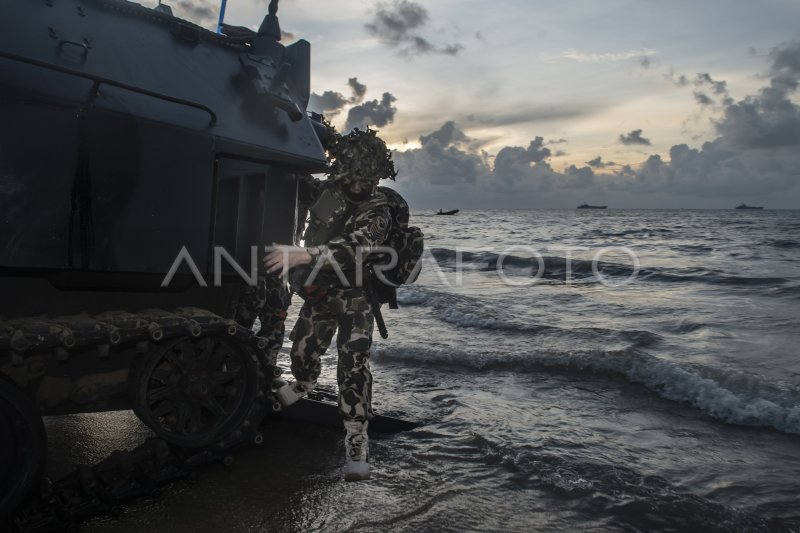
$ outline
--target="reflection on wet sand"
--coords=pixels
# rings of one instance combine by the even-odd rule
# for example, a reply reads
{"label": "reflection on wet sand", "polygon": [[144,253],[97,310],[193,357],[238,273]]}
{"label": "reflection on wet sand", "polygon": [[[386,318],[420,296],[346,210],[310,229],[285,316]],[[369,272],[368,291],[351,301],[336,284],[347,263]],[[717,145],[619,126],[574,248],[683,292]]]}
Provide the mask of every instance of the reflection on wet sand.
{"label": "reflection on wet sand", "polygon": [[[265,442],[261,447],[242,450],[229,468],[218,464],[201,467],[194,483],[176,482],[164,488],[162,498],[158,501],[144,499],[126,504],[122,517],[97,517],[82,525],[81,531],[91,532],[228,531],[294,531],[302,524],[303,529],[318,527],[324,528],[325,516],[324,507],[330,492],[343,485],[339,471],[341,439],[340,432],[330,428],[314,427],[289,421],[269,420],[264,430]],[[48,477],[55,479],[67,473],[77,464],[94,464],[118,449],[133,449],[153,434],[129,411],[76,415],[46,418],[46,425],[50,445]]]}

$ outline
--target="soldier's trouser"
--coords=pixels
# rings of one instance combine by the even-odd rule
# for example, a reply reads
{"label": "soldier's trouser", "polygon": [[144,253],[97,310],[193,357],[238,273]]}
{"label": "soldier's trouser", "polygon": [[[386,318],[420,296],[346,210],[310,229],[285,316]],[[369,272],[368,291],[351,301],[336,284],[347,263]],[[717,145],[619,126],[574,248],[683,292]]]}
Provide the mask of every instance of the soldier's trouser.
{"label": "soldier's trouser", "polygon": [[285,332],[285,320],[290,302],[290,296],[287,285],[278,277],[271,275],[258,275],[256,286],[248,286],[239,301],[236,311],[235,320],[241,325],[247,328],[252,328],[256,318],[260,320],[259,336],[263,337],[268,341],[265,350],[269,364],[276,365],[279,351],[282,346]]}
{"label": "soldier's trouser", "polygon": [[298,382],[316,382],[321,370],[320,358],[329,346],[338,327],[337,345],[338,353],[337,378],[339,390],[338,401],[339,410],[345,421],[365,422],[371,410],[372,376],[369,366],[369,352],[372,340],[373,320],[372,311],[362,288],[332,289],[319,301],[306,301],[301,308],[297,322],[289,337],[294,342],[291,350],[292,372]]}

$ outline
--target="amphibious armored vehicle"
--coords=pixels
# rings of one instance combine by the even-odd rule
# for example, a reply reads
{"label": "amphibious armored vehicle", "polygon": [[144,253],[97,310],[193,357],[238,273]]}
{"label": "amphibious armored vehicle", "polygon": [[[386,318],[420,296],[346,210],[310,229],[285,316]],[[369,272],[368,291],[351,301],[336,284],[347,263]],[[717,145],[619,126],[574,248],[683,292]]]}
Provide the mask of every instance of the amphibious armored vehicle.
{"label": "amphibious armored vehicle", "polygon": [[296,222],[296,174],[324,171],[326,163],[319,136],[325,131],[308,118],[310,44],[302,39],[283,47],[274,0],[258,31],[224,25],[221,35],[175,17],[166,5],[149,8],[123,0],[5,0],[0,21],[0,251],[0,516],[2,522],[34,488],[46,454],[41,415],[133,409],[154,432],[169,443],[195,448],[229,445],[254,437],[263,415],[273,407],[267,380],[279,372],[265,355],[263,341],[232,319],[237,304],[267,243],[292,241]]}

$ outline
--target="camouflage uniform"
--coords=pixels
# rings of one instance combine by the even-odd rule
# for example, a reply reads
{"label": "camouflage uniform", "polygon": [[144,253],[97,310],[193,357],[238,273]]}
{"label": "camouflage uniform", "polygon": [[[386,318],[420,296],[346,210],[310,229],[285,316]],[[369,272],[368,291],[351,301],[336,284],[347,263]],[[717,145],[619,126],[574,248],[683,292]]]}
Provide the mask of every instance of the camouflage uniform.
{"label": "camouflage uniform", "polygon": [[296,324],[290,335],[293,345],[291,352],[291,370],[298,382],[315,383],[320,373],[320,357],[328,348],[338,327],[337,346],[338,353],[337,378],[339,391],[338,400],[339,409],[344,419],[361,422],[366,421],[371,410],[372,376],[368,359],[372,340],[373,320],[372,311],[362,288],[331,289],[318,301],[307,300],[302,307]]}
{"label": "camouflage uniform", "polygon": [[[358,286],[356,273],[363,265],[358,264],[357,250],[383,245],[392,221],[385,196],[379,193],[356,205],[337,197],[339,185],[329,180],[307,182],[300,188],[312,197],[300,199],[310,204],[316,199],[310,210],[309,227],[304,237],[306,248],[312,256],[312,264],[294,268],[291,274],[293,286],[305,300],[297,322],[290,336],[293,342],[291,352],[292,372],[299,383],[314,384],[320,373],[320,358],[329,346],[337,329],[339,410],[346,422],[365,422],[371,411],[372,377],[369,366],[369,352],[372,340],[373,313],[363,287]],[[340,266],[338,275],[332,264]],[[319,269],[317,275],[312,277],[315,267]]]}
{"label": "camouflage uniform", "polygon": [[277,364],[277,358],[279,351],[282,346],[285,332],[285,320],[290,302],[290,294],[286,285],[278,276],[258,274],[256,286],[248,286],[239,300],[234,318],[241,326],[251,329],[257,317],[260,322],[259,336],[263,337],[267,340],[266,353],[268,362],[273,365]]}
{"label": "camouflage uniform", "polygon": [[[277,275],[259,273],[257,277],[257,284],[253,286],[248,285],[239,300],[235,311],[234,320],[245,328],[252,329],[257,317],[260,323],[260,328],[257,334],[267,340],[267,346],[265,350],[269,364],[276,365],[278,353],[283,344],[285,333],[285,322],[288,308],[291,303],[291,294],[285,281]],[[294,237],[295,243],[302,237],[302,230],[306,217],[306,207],[301,203],[298,210],[296,223],[297,229]],[[297,176],[301,184],[305,180],[314,180],[310,175]]]}

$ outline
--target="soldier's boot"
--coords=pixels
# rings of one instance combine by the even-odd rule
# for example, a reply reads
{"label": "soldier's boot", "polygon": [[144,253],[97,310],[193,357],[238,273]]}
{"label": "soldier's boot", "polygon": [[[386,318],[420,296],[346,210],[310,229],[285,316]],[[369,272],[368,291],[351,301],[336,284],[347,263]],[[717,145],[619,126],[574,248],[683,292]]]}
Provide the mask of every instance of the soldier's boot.
{"label": "soldier's boot", "polygon": [[345,444],[345,464],[343,468],[344,480],[349,481],[366,480],[370,478],[370,472],[368,442],[367,427],[369,422],[344,421],[346,431]]}
{"label": "soldier's boot", "polygon": [[279,402],[285,407],[287,407],[295,403],[302,398],[310,391],[314,388],[314,383],[297,381],[298,382],[284,382],[274,389],[274,393]]}

